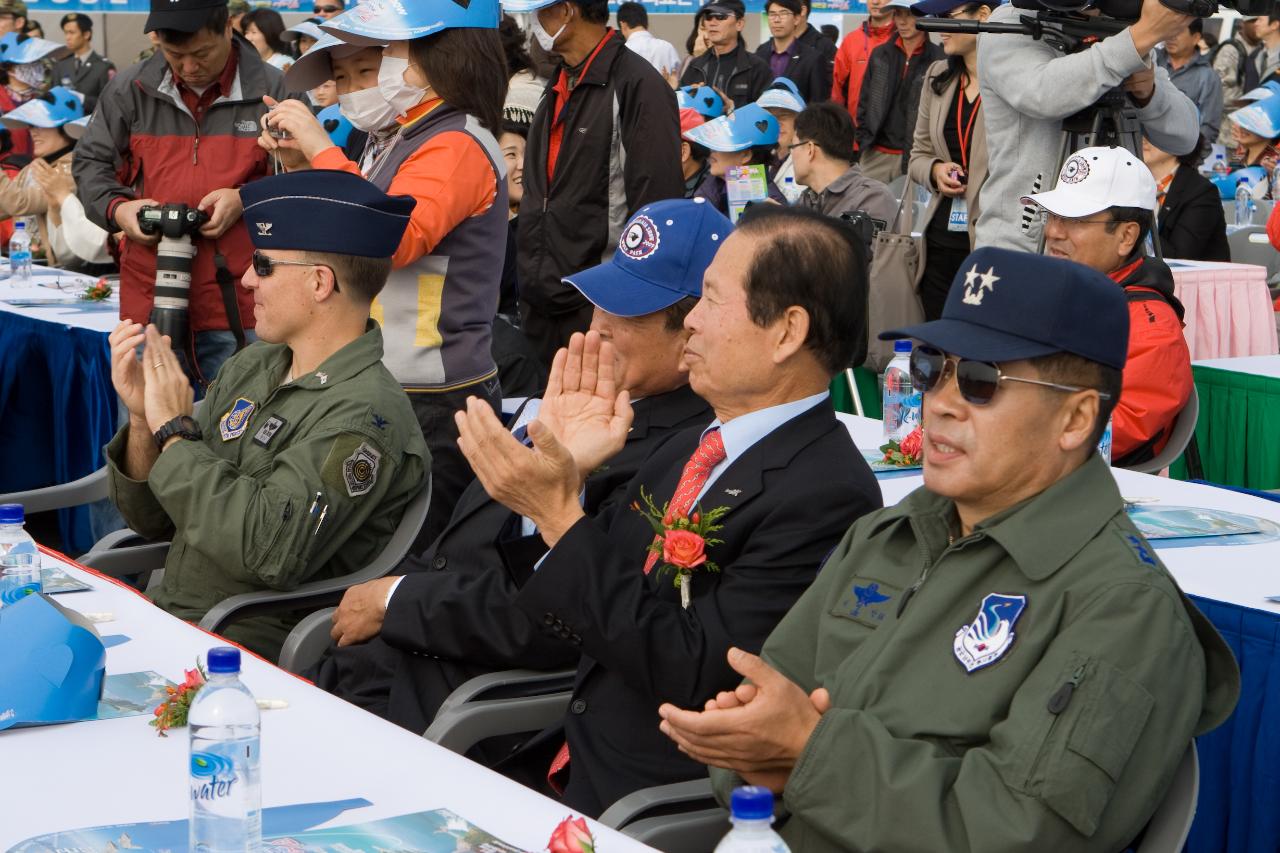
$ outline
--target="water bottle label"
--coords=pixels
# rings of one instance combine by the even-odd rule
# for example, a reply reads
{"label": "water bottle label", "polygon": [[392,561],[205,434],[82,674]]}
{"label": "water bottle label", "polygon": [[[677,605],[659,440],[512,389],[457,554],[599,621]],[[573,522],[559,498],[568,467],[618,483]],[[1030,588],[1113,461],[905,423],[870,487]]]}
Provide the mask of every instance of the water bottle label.
{"label": "water bottle label", "polygon": [[42,591],[42,578],[40,569],[29,565],[25,567],[9,567],[0,571],[0,607],[15,604],[28,596]]}
{"label": "water bottle label", "polygon": [[249,808],[250,768],[258,766],[258,739],[242,739],[218,742],[205,742],[201,751],[193,750],[190,755],[190,785],[193,808],[210,815],[241,819],[246,816]]}

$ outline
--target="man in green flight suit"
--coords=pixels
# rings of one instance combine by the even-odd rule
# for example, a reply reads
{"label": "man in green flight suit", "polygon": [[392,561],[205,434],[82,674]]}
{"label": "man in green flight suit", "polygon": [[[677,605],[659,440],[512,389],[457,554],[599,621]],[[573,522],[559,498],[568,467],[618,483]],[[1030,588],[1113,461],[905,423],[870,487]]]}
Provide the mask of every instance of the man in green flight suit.
{"label": "man in green flight suit", "polygon": [[[110,494],[131,528],[149,539],[173,538],[155,604],[184,619],[198,620],[217,602],[242,592],[291,589],[305,581],[343,575],[368,564],[387,544],[407,504],[423,486],[427,452],[406,395],[382,363],[382,332],[369,315],[371,302],[383,287],[415,202],[407,196],[389,197],[361,178],[343,172],[310,170],[257,181],[241,188],[245,220],[257,251],[241,284],[254,293],[258,341],[225,362],[194,420],[191,389],[167,340],[155,328],[124,320],[110,335],[113,383],[130,419],[107,447]],[[226,629],[226,636],[274,660],[295,618],[274,615],[245,619]]]}
{"label": "man in green flight suit", "polygon": [[883,335],[917,339],[911,366],[913,381],[924,393],[924,488],[854,524],[811,586],[768,638],[760,658],[734,648],[728,660],[748,681],[693,711],[662,705],[660,727],[687,753],[710,766],[717,795],[725,802],[735,784],[759,784],[781,793],[782,835],[795,853],[832,850],[961,851],[1020,850],[1115,852],[1137,837],[1162,799],[1191,738],[1223,722],[1239,697],[1239,674],[1229,650],[1204,616],[1188,601],[1129,519],[1110,469],[1094,449],[1120,393],[1129,328],[1125,297],[1108,278],[1076,263],[996,249],[979,249],[962,264],[940,320]]}

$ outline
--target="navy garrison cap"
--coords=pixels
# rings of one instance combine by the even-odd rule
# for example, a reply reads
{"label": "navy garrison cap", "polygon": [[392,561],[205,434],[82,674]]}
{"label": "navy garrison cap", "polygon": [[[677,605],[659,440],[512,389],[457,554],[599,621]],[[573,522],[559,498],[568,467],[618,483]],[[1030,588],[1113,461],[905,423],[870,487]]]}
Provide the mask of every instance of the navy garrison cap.
{"label": "navy garrison cap", "polygon": [[390,258],[399,246],[415,205],[412,196],[388,196],[367,180],[351,173],[334,170],[302,170],[254,181],[242,187],[243,218],[254,246],[259,249],[300,250],[375,258]]}
{"label": "navy garrison cap", "polygon": [[1107,276],[1075,262],[995,248],[979,248],[965,259],[952,283],[940,320],[881,333],[880,339],[912,338],[957,356],[979,361],[1006,362],[1065,352],[1122,371],[1128,350],[1129,316],[1125,291]]}

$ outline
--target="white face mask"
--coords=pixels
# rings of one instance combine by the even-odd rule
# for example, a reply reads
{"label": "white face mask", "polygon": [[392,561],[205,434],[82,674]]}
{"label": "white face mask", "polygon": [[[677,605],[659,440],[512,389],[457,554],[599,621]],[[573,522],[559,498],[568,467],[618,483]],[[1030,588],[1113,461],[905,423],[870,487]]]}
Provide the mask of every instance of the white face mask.
{"label": "white face mask", "polygon": [[393,124],[398,114],[395,108],[385,100],[379,88],[374,87],[339,95],[340,111],[359,130],[370,133],[379,131]]}
{"label": "white face mask", "polygon": [[384,55],[381,62],[378,79],[378,89],[383,97],[396,111],[396,115],[404,115],[420,103],[427,93],[426,89],[412,85],[406,82],[404,75],[409,66],[408,58],[389,57]]}
{"label": "white face mask", "polygon": [[548,33],[541,23],[536,12],[531,15],[531,26],[535,39],[543,50],[547,52],[552,52],[554,48],[556,40],[563,34],[568,24],[567,20],[554,34]]}

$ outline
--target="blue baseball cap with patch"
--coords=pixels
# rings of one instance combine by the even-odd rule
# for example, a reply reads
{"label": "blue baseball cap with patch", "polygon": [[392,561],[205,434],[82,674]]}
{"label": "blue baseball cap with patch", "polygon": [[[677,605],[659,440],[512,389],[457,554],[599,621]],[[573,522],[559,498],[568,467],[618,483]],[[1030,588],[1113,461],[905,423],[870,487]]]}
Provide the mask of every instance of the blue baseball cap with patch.
{"label": "blue baseball cap with patch", "polygon": [[805,109],[806,103],[800,93],[796,84],[786,77],[777,77],[763,92],[756,102],[760,106],[767,109],[783,109],[798,113]]}
{"label": "blue baseball cap with patch", "polygon": [[718,118],[724,114],[725,105],[722,97],[713,87],[704,85],[689,85],[678,88],[676,92],[678,109],[691,109],[708,120]]}
{"label": "blue baseball cap with patch", "polygon": [[259,249],[301,250],[376,258],[391,258],[401,241],[416,203],[412,196],[389,196],[360,176],[337,170],[301,170],[250,182],[242,187],[243,217],[253,245]]}
{"label": "blue baseball cap with patch", "polygon": [[65,87],[57,86],[42,96],[38,96],[1,116],[0,121],[6,128],[19,129],[30,127],[49,128],[58,128],[84,117],[82,98],[79,94]]}
{"label": "blue baseball cap with patch", "polygon": [[719,248],[733,229],[731,222],[712,205],[700,199],[659,201],[646,206],[636,213],[625,226],[612,260],[564,278],[564,282],[578,289],[592,304],[613,315],[624,317],[637,317],[663,310],[686,297],[701,298],[703,276]]}
{"label": "blue baseball cap with patch", "polygon": [[1129,316],[1125,292],[1105,275],[1072,261],[995,248],[978,248],[965,259],[953,280],[940,320],[881,333],[880,339],[912,338],[962,358],[999,363],[1039,357],[1062,351],[1122,371],[1128,354]]}
{"label": "blue baseball cap with patch", "polygon": [[773,145],[777,143],[780,131],[777,119],[762,107],[754,102],[738,108],[732,114],[717,118],[684,133],[684,138],[702,145],[710,150],[720,152],[733,152],[761,146]]}
{"label": "blue baseball cap with patch", "polygon": [[470,0],[466,3],[455,0],[364,0],[345,12],[319,24],[320,28],[352,44],[379,45],[394,41],[409,41],[452,28],[497,29],[501,15],[499,0]]}

